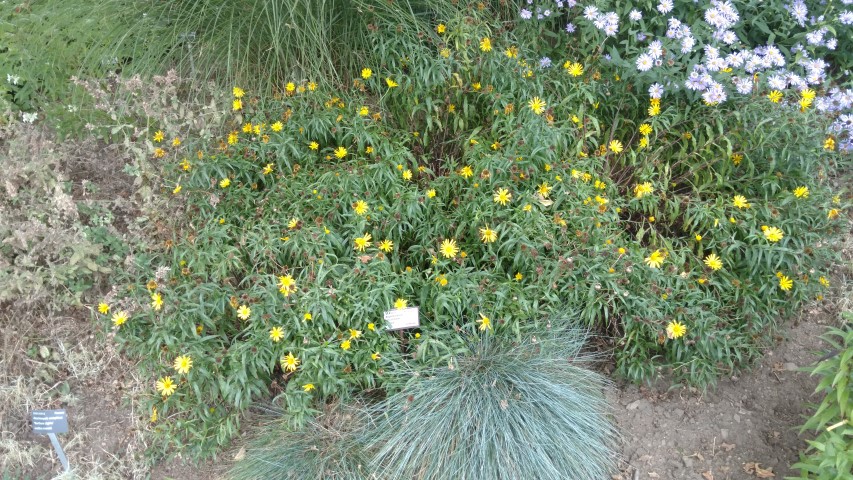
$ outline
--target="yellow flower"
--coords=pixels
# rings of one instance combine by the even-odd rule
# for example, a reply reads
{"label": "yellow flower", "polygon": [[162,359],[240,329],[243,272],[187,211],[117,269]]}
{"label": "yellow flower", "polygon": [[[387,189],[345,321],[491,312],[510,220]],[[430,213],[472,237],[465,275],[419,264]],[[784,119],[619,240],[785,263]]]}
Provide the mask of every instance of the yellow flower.
{"label": "yellow flower", "polygon": [[175,137],[172,142],[172,146],[176,147],[181,145],[181,140],[177,137]]}
{"label": "yellow flower", "polygon": [[827,137],[824,143],[823,147],[825,150],[832,151],[835,149],[835,140],[831,137]]}
{"label": "yellow flower", "polygon": [[496,230],[495,232],[487,226],[479,229],[481,237],[483,243],[493,243],[497,238]]}
{"label": "yellow flower", "polygon": [[820,276],[819,278],[819,282],[822,286],[827,287],[831,286],[830,285],[830,281],[826,278],[824,276]]}
{"label": "yellow flower", "polygon": [[158,419],[158,412],[156,407],[152,407],[152,412],[150,417],[150,421],[151,423],[155,423]]}
{"label": "yellow flower", "polygon": [[354,249],[360,252],[364,252],[371,241],[372,237],[370,233],[364,233],[363,236],[355,238],[354,243]]}
{"label": "yellow flower", "polygon": [[435,189],[431,189],[426,192],[428,198],[434,198],[436,195],[436,191]]}
{"label": "yellow flower", "polygon": [[300,360],[296,357],[290,352],[287,355],[282,357],[280,361],[283,369],[288,372],[295,372],[300,364]]}
{"label": "yellow flower", "polygon": [[731,155],[732,164],[733,163],[736,167],[740,164],[743,159],[743,155],[739,153],[735,153]]}
{"label": "yellow flower", "polygon": [[359,112],[358,112],[360,116],[365,116],[369,115],[369,108],[366,106],[362,106],[359,110]]}
{"label": "yellow flower", "polygon": [[650,124],[644,123],[639,126],[639,133],[642,135],[646,136],[650,134],[653,130]]}
{"label": "yellow flower", "polygon": [[658,104],[652,104],[648,109],[648,115],[653,117],[659,115],[661,111],[660,105]]}
{"label": "yellow flower", "polygon": [[371,359],[375,361],[381,358],[381,355],[377,352],[375,352],[371,354]]}
{"label": "yellow flower", "polygon": [[793,194],[798,198],[808,198],[809,194],[809,189],[805,186],[801,186],[794,189]]}
{"label": "yellow flower", "polygon": [[285,87],[286,91],[292,93],[296,88],[295,84],[292,82],[288,82]]}
{"label": "yellow flower", "polygon": [[639,144],[638,144],[640,148],[644,148],[648,146],[649,142],[649,138],[648,136],[644,136],[640,138]]}
{"label": "yellow flower", "polygon": [[343,159],[347,154],[348,153],[346,148],[342,146],[340,146],[335,149],[334,154],[338,159]]}
{"label": "yellow flower", "polygon": [[154,151],[154,157],[157,158],[162,158],[166,155],[166,151],[162,148],[156,148]]}
{"label": "yellow flower", "polygon": [[263,175],[267,175],[273,172],[274,168],[273,163],[269,163],[263,168],[262,173]]}
{"label": "yellow flower", "polygon": [[526,212],[528,212],[532,211],[532,206],[531,204],[527,204],[523,207],[523,211]]}
{"label": "yellow flower", "polygon": [[193,365],[192,358],[186,355],[182,355],[184,356],[179,356],[174,360],[173,367],[177,372],[183,374],[187,374]]}
{"label": "yellow flower", "polygon": [[229,178],[224,178],[219,182],[219,186],[224,189],[230,186],[231,182]]}
{"label": "yellow flower", "polygon": [[237,310],[237,317],[243,320],[247,320],[250,318],[251,314],[251,310],[248,306],[244,305],[241,305]]}
{"label": "yellow flower", "polygon": [[622,143],[618,140],[612,140],[609,144],[609,148],[613,153],[617,153],[617,154],[623,151],[623,147]]}
{"label": "yellow flower", "polygon": [[499,188],[493,196],[493,201],[503,206],[510,202],[512,197],[512,193],[508,189],[504,188]]}
{"label": "yellow flower", "polygon": [[398,87],[399,86],[398,83],[389,77],[387,78],[386,79],[386,83],[389,89],[392,88]]}
{"label": "yellow flower", "polygon": [[767,94],[767,98],[772,102],[775,103],[779,103],[783,97],[783,93],[777,90],[773,90]]}
{"label": "yellow flower", "polygon": [[234,111],[238,111],[242,109],[242,101],[239,99],[234,99],[232,103],[232,108]]}
{"label": "yellow flower", "polygon": [[283,125],[281,121],[277,121],[271,125],[271,130],[275,132],[279,132],[283,129]]}
{"label": "yellow flower", "polygon": [[371,69],[369,68],[363,68],[361,71],[361,77],[365,80],[370,79],[373,73]]}
{"label": "yellow flower", "polygon": [[451,51],[449,48],[442,48],[439,52],[440,56],[444,58],[449,58]]}
{"label": "yellow flower", "polygon": [[552,188],[553,187],[549,186],[547,182],[543,182],[538,186],[537,191],[542,197],[547,198],[549,195]]}
{"label": "yellow flower", "polygon": [[519,52],[518,47],[514,46],[509,46],[505,51],[505,55],[509,58],[517,58]]}
{"label": "yellow flower", "polygon": [[180,164],[181,168],[185,171],[189,171],[191,169],[191,165],[187,158],[184,158]]}
{"label": "yellow flower", "polygon": [[492,49],[491,42],[489,38],[487,37],[483,37],[485,38],[482,38],[479,44],[480,50],[484,52],[490,52]]}
{"label": "yellow flower", "polygon": [[307,383],[302,386],[302,388],[305,392],[309,392],[315,389],[315,387],[313,383]]}
{"label": "yellow flower", "polygon": [[779,288],[784,291],[790,291],[793,285],[793,281],[788,277],[784,275],[782,275],[778,277],[779,284]]}
{"label": "yellow flower", "polygon": [[696,234],[695,237],[694,237],[697,242],[702,241],[703,238],[701,234]]}
{"label": "yellow flower", "polygon": [[407,300],[402,298],[397,298],[394,304],[394,308],[399,310],[400,309],[405,309],[407,306]]}
{"label": "yellow flower", "polygon": [[350,340],[344,340],[343,342],[342,340],[340,347],[345,351],[350,349],[351,348],[351,344]]}
{"label": "yellow flower", "polygon": [[106,314],[110,311],[110,306],[106,303],[105,302],[101,302],[98,306],[98,311],[102,314]]}
{"label": "yellow flower", "polygon": [[412,178],[412,171],[408,169],[407,169],[402,172],[402,178],[407,181],[410,181]]}
{"label": "yellow flower", "polygon": [[816,93],[815,91],[809,88],[807,88],[802,91],[801,90],[801,95],[802,99],[809,101],[811,101],[815,99]]}
{"label": "yellow flower", "polygon": [[296,292],[297,288],[295,280],[291,275],[286,275],[278,277],[279,283],[279,291],[286,297],[291,294]]}
{"label": "yellow flower", "polygon": [[234,97],[237,98],[242,98],[244,95],[244,90],[239,87],[234,87],[232,92]]}
{"label": "yellow flower", "polygon": [[733,206],[740,209],[746,209],[750,208],[750,204],[744,196],[740,195],[735,195],[733,198]]}
{"label": "yellow flower", "polygon": [[564,65],[565,70],[566,69],[567,73],[574,77],[581,76],[584,72],[584,66],[580,63],[571,63],[567,61]]}
{"label": "yellow flower", "polygon": [[367,329],[371,331],[375,331],[375,324],[373,323],[368,323],[367,328]]}
{"label": "yellow flower", "polygon": [[436,30],[438,34],[442,34],[446,31],[446,27],[443,23],[439,23],[436,27]]}
{"label": "yellow flower", "polygon": [[446,239],[441,243],[440,250],[441,254],[446,258],[454,258],[459,251],[455,240],[451,239]]}
{"label": "yellow flower", "polygon": [[182,189],[182,187],[180,184],[176,184],[175,188],[173,189],[172,193],[176,195],[180,193]]}
{"label": "yellow flower", "polygon": [[654,216],[649,216],[648,219],[650,223],[654,223],[656,219],[655,218]]}
{"label": "yellow flower", "polygon": [[253,128],[252,124],[251,123],[247,123],[243,125],[242,130],[245,133],[251,133]]}
{"label": "yellow flower", "polygon": [[769,241],[774,243],[779,241],[785,236],[782,230],[776,227],[767,227],[766,229],[762,227],[765,238]]}
{"label": "yellow flower", "polygon": [[833,208],[828,211],[827,216],[828,219],[833,219],[839,216],[840,210],[838,209]]}
{"label": "yellow flower", "polygon": [[393,250],[394,246],[393,242],[389,239],[385,239],[380,242],[378,247],[380,250],[384,252],[389,253]]}
{"label": "yellow flower", "polygon": [[480,314],[480,319],[477,320],[477,323],[479,323],[479,330],[483,331],[488,330],[492,330],[491,320],[486,316],[481,313]]}
{"label": "yellow flower", "polygon": [[310,149],[315,151],[318,150],[319,146],[319,145],[316,141],[312,141],[308,145]]}
{"label": "yellow flower", "polygon": [[514,277],[516,281],[521,281],[523,279],[523,275],[519,272],[517,272]]}
{"label": "yellow flower", "polygon": [[128,314],[124,310],[120,310],[115,313],[112,317],[112,321],[115,326],[118,327],[125,323],[129,319]]}
{"label": "yellow flower", "polygon": [[635,185],[634,189],[634,193],[636,198],[642,198],[645,196],[653,193],[654,189],[651,182],[643,182],[645,183]]}
{"label": "yellow flower", "polygon": [[716,254],[712,253],[704,258],[704,263],[710,268],[715,271],[720,270],[723,266],[720,258]]}
{"label": "yellow flower", "polygon": [[626,249],[624,247],[620,247],[618,250],[618,253],[621,255],[625,255],[626,253]]}
{"label": "yellow flower", "polygon": [[462,167],[460,170],[459,174],[465,178],[469,178],[473,175],[473,171],[471,167],[466,165],[466,166]]}
{"label": "yellow flower", "polygon": [[677,339],[685,335],[687,330],[685,325],[676,321],[672,321],[668,323],[666,330],[668,339]]}
{"label": "yellow flower", "polygon": [[152,303],[151,304],[152,310],[153,308],[156,312],[162,309],[163,304],[162,295],[159,293],[154,292],[151,296]]}
{"label": "yellow flower", "polygon": [[544,101],[537,96],[531,99],[528,104],[529,108],[536,114],[539,115],[544,112],[547,105]]}
{"label": "yellow flower", "polygon": [[298,226],[299,222],[298,218],[294,217],[290,219],[287,225],[288,228],[290,229],[294,229]]}
{"label": "yellow flower", "polygon": [[368,204],[364,201],[363,200],[359,200],[353,204],[353,209],[356,214],[361,216],[365,215],[369,208]]}
{"label": "yellow flower", "polygon": [[271,329],[269,333],[269,338],[274,342],[278,342],[283,338],[284,334],[283,328],[281,327],[276,326]]}
{"label": "yellow flower", "polygon": [[170,376],[166,376],[158,379],[155,385],[157,390],[164,396],[169,396],[173,394],[176,390],[177,386],[172,380]]}
{"label": "yellow flower", "polygon": [[660,250],[655,250],[650,256],[645,259],[645,261],[649,267],[654,268],[659,268],[662,264],[665,258],[664,253]]}
{"label": "yellow flower", "polygon": [[153,140],[158,143],[163,141],[165,137],[163,131],[159,130],[153,135]]}
{"label": "yellow flower", "polygon": [[445,275],[441,274],[435,278],[435,281],[442,287],[447,285],[448,281]]}

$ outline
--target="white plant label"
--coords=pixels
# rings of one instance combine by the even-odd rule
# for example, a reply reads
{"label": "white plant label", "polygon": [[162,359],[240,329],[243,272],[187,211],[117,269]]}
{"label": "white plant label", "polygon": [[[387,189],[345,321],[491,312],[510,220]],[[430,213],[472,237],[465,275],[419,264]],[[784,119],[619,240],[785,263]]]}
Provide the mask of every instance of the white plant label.
{"label": "white plant label", "polygon": [[387,330],[391,331],[398,330],[416,328],[420,327],[419,318],[419,307],[411,307],[409,308],[388,310],[384,312],[384,316],[387,326]]}

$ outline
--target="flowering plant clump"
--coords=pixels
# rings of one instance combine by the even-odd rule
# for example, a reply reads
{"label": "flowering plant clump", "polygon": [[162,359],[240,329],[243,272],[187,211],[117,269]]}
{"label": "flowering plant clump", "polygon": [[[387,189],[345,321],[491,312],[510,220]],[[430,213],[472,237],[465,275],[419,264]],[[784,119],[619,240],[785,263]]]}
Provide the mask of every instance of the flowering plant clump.
{"label": "flowering plant clump", "polygon": [[[501,30],[476,8],[445,20],[421,41],[393,34],[394,28],[380,23],[373,33],[376,46],[389,54],[382,65],[365,65],[351,74],[352,82],[335,90],[308,80],[290,81],[283,94],[268,98],[235,87],[230,128],[212,143],[187,139],[162,154],[169,208],[150,215],[170,226],[161,247],[136,257],[138,268],[121,303],[128,317],[116,327],[118,339],[151,361],[151,408],[160,412],[156,428],[174,433],[173,441],[223,442],[236,432],[236,415],[262,394],[279,393],[293,415],[309,414],[315,400],[375,388],[396,389],[401,363],[429,368],[447,364],[477,336],[520,338],[550,329],[557,318],[570,318],[614,337],[617,372],[633,381],[650,380],[665,368],[678,380],[704,385],[757,357],[765,341],[788,312],[825,289],[831,240],[840,230],[845,204],[829,182],[841,153],[824,147],[825,118],[813,110],[775,103],[760,95],[735,97],[708,105],[679,96],[664,100],[657,88],[638,91],[618,76],[613,64],[577,45],[543,62],[537,35],[525,29]],[[382,317],[386,310],[419,306],[421,328],[389,333]]]}

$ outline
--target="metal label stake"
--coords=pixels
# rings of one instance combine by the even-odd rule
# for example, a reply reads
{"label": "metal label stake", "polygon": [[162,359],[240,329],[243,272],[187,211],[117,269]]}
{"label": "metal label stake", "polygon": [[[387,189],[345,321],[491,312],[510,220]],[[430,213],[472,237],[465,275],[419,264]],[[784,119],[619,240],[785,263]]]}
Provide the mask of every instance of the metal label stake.
{"label": "metal label stake", "polygon": [[60,444],[56,433],[68,433],[68,423],[66,410],[35,410],[31,413],[33,433],[48,436],[57,454],[65,472],[69,472],[70,468],[68,460]]}

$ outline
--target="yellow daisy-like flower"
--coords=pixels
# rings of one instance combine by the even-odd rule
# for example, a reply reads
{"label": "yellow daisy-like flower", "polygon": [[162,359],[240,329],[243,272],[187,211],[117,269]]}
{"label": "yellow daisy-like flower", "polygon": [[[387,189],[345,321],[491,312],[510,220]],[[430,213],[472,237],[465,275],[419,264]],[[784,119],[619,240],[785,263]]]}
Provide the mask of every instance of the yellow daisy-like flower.
{"label": "yellow daisy-like flower", "polygon": [[166,151],[162,148],[156,148],[154,151],[154,157],[157,158],[162,158],[166,155]]}
{"label": "yellow daisy-like flower", "polygon": [[434,198],[436,195],[436,191],[435,189],[431,189],[427,191],[426,194],[428,198]]}
{"label": "yellow daisy-like flower", "polygon": [[150,421],[151,423],[155,423],[158,419],[158,412],[156,407],[152,407],[152,412],[150,416]]}
{"label": "yellow daisy-like flower", "polygon": [[158,379],[155,385],[158,392],[159,392],[164,396],[169,396],[173,394],[176,390],[177,386],[172,380],[170,376],[166,376]]}
{"label": "yellow daisy-like flower", "polygon": [[750,208],[750,204],[744,196],[740,195],[735,195],[733,198],[733,206],[740,209],[746,209]]}
{"label": "yellow daisy-like flower", "polygon": [[239,87],[233,87],[233,91],[232,92],[234,97],[237,98],[242,98],[245,94],[244,90]]}
{"label": "yellow daisy-like flower", "polygon": [[375,352],[371,354],[371,359],[375,361],[380,359],[381,357],[381,355],[377,352]]}
{"label": "yellow daisy-like flower", "polygon": [[153,136],[153,141],[158,143],[163,141],[165,137],[164,132],[160,130],[158,130]]}
{"label": "yellow daisy-like flower", "polygon": [[493,230],[487,226],[479,229],[479,230],[483,243],[491,243],[497,240],[497,233]]}
{"label": "yellow daisy-like flower", "polygon": [[643,182],[645,183],[635,185],[634,189],[634,193],[636,198],[642,198],[647,195],[653,194],[654,189],[651,182]]}
{"label": "yellow daisy-like flower", "polygon": [[186,355],[183,355],[176,358],[173,363],[173,367],[178,373],[185,374],[189,372],[193,365],[192,358]]}
{"label": "yellow daisy-like flower", "polygon": [[651,125],[646,123],[644,123],[640,125],[638,130],[640,134],[646,136],[652,133],[653,130]]}
{"label": "yellow daisy-like flower", "polygon": [[648,109],[648,115],[652,117],[659,115],[661,111],[661,108],[659,104],[652,104]]}
{"label": "yellow daisy-like flower", "polygon": [[439,52],[440,56],[444,58],[449,58],[451,51],[450,49],[445,47],[446,48],[442,48]]}
{"label": "yellow daisy-like flower", "polygon": [[181,141],[180,138],[176,137],[175,137],[172,142],[172,146],[176,147],[181,145]]}
{"label": "yellow daisy-like flower", "polygon": [[649,142],[649,138],[648,136],[645,136],[641,137],[639,142],[638,144],[640,148],[644,148],[648,146]]}
{"label": "yellow daisy-like flower", "polygon": [[359,110],[358,114],[361,116],[365,116],[369,115],[369,108],[366,106],[362,106]]}
{"label": "yellow daisy-like flower", "polygon": [[151,306],[153,310],[158,311],[162,309],[163,304],[162,295],[156,292],[151,295]]}
{"label": "yellow daisy-like flower", "polygon": [[438,34],[442,34],[445,33],[446,29],[446,27],[443,23],[439,23],[436,27],[436,30]]}
{"label": "yellow daisy-like flower", "polygon": [[820,276],[819,279],[819,283],[824,287],[828,287],[830,286],[830,282],[826,277],[822,276]]}
{"label": "yellow daisy-like flower", "polygon": [[544,182],[538,186],[537,191],[542,197],[547,198],[549,195],[553,187],[549,186],[547,182]]}
{"label": "yellow daisy-like flower", "polygon": [[125,323],[129,319],[128,314],[124,310],[120,310],[115,313],[112,317],[112,321],[115,326],[119,327]]}
{"label": "yellow daisy-like flower", "polygon": [[712,253],[705,257],[704,262],[708,267],[715,271],[720,270],[723,265],[721,260],[716,254]]}
{"label": "yellow daisy-like flower", "polygon": [[230,186],[231,182],[229,178],[224,178],[219,182],[219,186],[224,189]]}
{"label": "yellow daisy-like flower", "polygon": [[486,37],[485,37],[483,38],[482,38],[479,44],[480,50],[484,52],[490,52],[492,49],[490,38]]}
{"label": "yellow daisy-like flower", "polygon": [[389,252],[393,251],[394,246],[393,242],[389,239],[384,239],[386,240],[383,240],[379,243],[378,248],[382,251],[386,253],[391,253]]}
{"label": "yellow daisy-like flower", "polygon": [[302,388],[305,392],[309,392],[315,389],[315,385],[313,383],[303,384]]}
{"label": "yellow daisy-like flower", "polygon": [[295,217],[292,217],[288,222],[287,227],[290,229],[294,229],[298,226],[299,222],[299,219]]}
{"label": "yellow daisy-like flower", "polygon": [[703,238],[701,234],[696,234],[695,237],[694,237],[697,242],[702,241]]}
{"label": "yellow daisy-like flower", "polygon": [[407,169],[402,172],[402,178],[407,181],[409,181],[411,180],[413,175],[411,170]]}
{"label": "yellow daisy-like flower", "polygon": [[242,320],[247,320],[249,319],[251,315],[251,308],[245,305],[241,305],[237,310],[237,316]]}
{"label": "yellow daisy-like flower", "polygon": [[180,184],[176,184],[172,192],[175,196],[176,195],[180,193],[182,189],[182,187]]}
{"label": "yellow daisy-like flower", "polygon": [[235,112],[236,111],[242,110],[243,104],[242,106],[242,101],[239,99],[234,99],[232,103],[232,108]]}
{"label": "yellow daisy-like flower", "polygon": [[801,186],[794,189],[793,194],[798,198],[808,198],[809,194],[809,190],[807,186]]}
{"label": "yellow daisy-like flower", "polygon": [[567,73],[574,77],[581,76],[584,72],[584,66],[580,63],[574,62],[576,63],[571,63],[567,61],[564,65],[565,70],[566,69]]}
{"label": "yellow daisy-like flower", "polygon": [[788,277],[784,275],[778,276],[779,288],[784,291],[790,291],[793,285],[793,281]]}
{"label": "yellow daisy-like flower", "polygon": [[269,338],[274,342],[279,342],[284,336],[284,331],[282,327],[280,327],[276,326],[271,329],[269,333]]}
{"label": "yellow daisy-like flower", "polygon": [[288,372],[292,372],[296,371],[301,361],[290,352],[285,356],[281,357],[280,363],[283,369]]}
{"label": "yellow daisy-like flower", "polygon": [[459,174],[465,178],[469,178],[474,175],[473,174],[473,169],[469,166],[466,165],[460,169]]}
{"label": "yellow daisy-like flower", "polygon": [[274,167],[273,163],[269,163],[263,168],[262,173],[263,175],[267,175],[273,172],[274,168]]}
{"label": "yellow daisy-like flower", "polygon": [[353,329],[349,329],[349,330],[350,339],[355,339],[359,338],[362,334],[363,333],[359,330]]}
{"label": "yellow daisy-like flower", "polygon": [[369,68],[363,68],[361,72],[361,77],[365,80],[371,78],[373,73],[371,69]]}
{"label": "yellow daisy-like flower", "polygon": [[440,246],[440,251],[442,255],[446,258],[454,258],[457,254],[459,250],[456,243],[455,239],[445,239]]}
{"label": "yellow daisy-like flower", "polygon": [[364,252],[369,245],[372,237],[370,233],[364,233],[363,236],[355,238],[354,243],[354,249],[360,252]]}
{"label": "yellow daisy-like flower", "polygon": [[488,330],[492,330],[491,320],[486,316],[480,312],[479,316],[481,317],[477,320],[477,323],[479,323],[479,330],[484,331]]}
{"label": "yellow daisy-like flower", "polygon": [[286,275],[278,277],[279,285],[279,291],[286,297],[296,292],[297,288],[295,280],[291,275]]}
{"label": "yellow daisy-like flower", "polygon": [[665,254],[660,250],[655,250],[650,256],[645,258],[645,262],[649,267],[654,268],[660,268],[665,258]]}
{"label": "yellow daisy-like flower", "polygon": [[296,89],[296,87],[294,83],[292,82],[288,82],[285,87],[286,91],[291,93],[295,91]]}
{"label": "yellow daisy-like flower", "polygon": [[319,146],[318,142],[314,141],[313,141],[308,144],[309,148],[310,149],[315,151],[318,150]]}
{"label": "yellow daisy-like flower", "polygon": [[614,153],[619,153],[623,151],[623,144],[618,140],[612,140],[609,144],[608,146],[610,150]]}
{"label": "yellow daisy-like flower", "polygon": [[827,218],[829,219],[833,219],[839,216],[841,210],[837,209],[833,208],[834,209],[830,209],[827,213]]}
{"label": "yellow daisy-like flower", "polygon": [[366,214],[369,209],[368,203],[362,200],[358,200],[352,205],[354,212],[358,215],[362,216]]}
{"label": "yellow daisy-like flower", "polygon": [[351,348],[351,344],[350,340],[344,340],[343,342],[342,340],[340,347],[345,351],[350,349]]}
{"label": "yellow daisy-like flower", "polygon": [[784,236],[784,232],[780,229],[776,227],[767,227],[766,229],[762,228],[765,238],[769,241],[774,243],[780,241]]}
{"label": "yellow daisy-like flower", "polygon": [[101,314],[105,314],[109,313],[110,307],[107,303],[103,302],[101,302],[98,306],[98,310]]}
{"label": "yellow daisy-like flower", "polygon": [[687,329],[685,325],[677,321],[672,321],[668,323],[666,330],[668,339],[677,339],[685,335],[687,331]]}
{"label": "yellow daisy-like flower", "polygon": [[389,77],[387,78],[386,79],[386,83],[389,89],[392,88],[398,87],[400,85],[399,84]]}
{"label": "yellow daisy-like flower", "polygon": [[777,90],[773,90],[767,94],[767,98],[772,102],[775,103],[779,103],[783,97],[783,93]]}
{"label": "yellow daisy-like flower", "polygon": [[538,96],[531,99],[528,104],[529,108],[537,115],[539,115],[545,111],[547,104],[541,99]]}
{"label": "yellow daisy-like flower", "polygon": [[334,151],[334,155],[339,159],[343,159],[347,154],[348,153],[346,148],[342,146],[338,146]]}
{"label": "yellow daisy-like flower", "polygon": [[500,205],[504,206],[511,201],[512,197],[512,193],[508,189],[504,188],[499,188],[493,196],[493,201],[500,204]]}
{"label": "yellow daisy-like flower", "polygon": [[827,137],[824,142],[824,144],[823,148],[826,150],[830,151],[834,151],[835,149],[835,142],[834,138],[830,137]]}
{"label": "yellow daisy-like flower", "polygon": [[373,323],[368,323],[367,328],[367,329],[371,331],[375,331],[375,324]]}
{"label": "yellow daisy-like flower", "polygon": [[523,275],[519,272],[517,273],[516,273],[514,277],[516,281],[521,281],[523,279]]}
{"label": "yellow daisy-like flower", "polygon": [[517,58],[519,50],[518,47],[514,46],[509,46],[505,51],[505,55],[509,58]]}
{"label": "yellow daisy-like flower", "polygon": [[307,321],[311,321],[313,317],[311,313],[310,312],[306,312],[303,316],[304,320]]}
{"label": "yellow daisy-like flower", "polygon": [[407,308],[407,300],[402,298],[397,298],[394,304],[394,308],[400,310],[398,309],[403,309]]}

